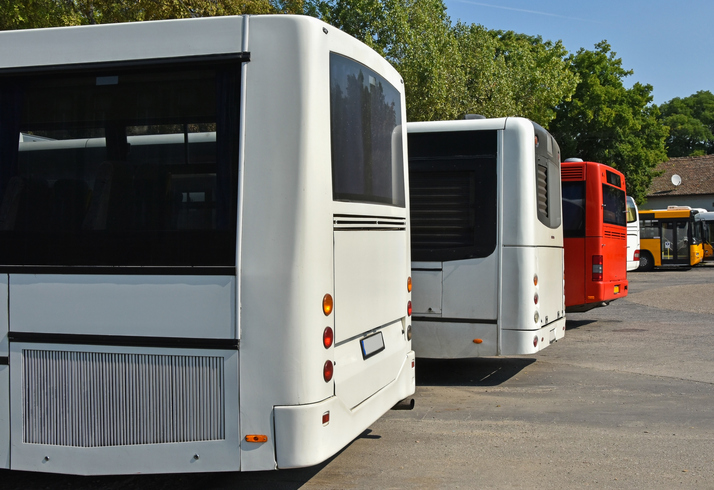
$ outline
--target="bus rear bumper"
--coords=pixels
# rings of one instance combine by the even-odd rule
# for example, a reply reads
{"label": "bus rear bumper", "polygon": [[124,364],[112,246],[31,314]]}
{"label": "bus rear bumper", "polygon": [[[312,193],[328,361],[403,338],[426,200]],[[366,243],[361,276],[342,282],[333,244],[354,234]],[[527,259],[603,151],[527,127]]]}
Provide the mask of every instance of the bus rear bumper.
{"label": "bus rear bumper", "polygon": [[[398,375],[393,381],[354,408],[348,408],[341,399],[335,396],[314,404],[291,406],[278,406],[274,408],[275,438],[277,468],[282,469],[312,466],[321,463],[341,450],[397,403],[415,393],[415,354],[411,350],[405,358]],[[329,422],[323,424],[323,417],[329,413]]]}
{"label": "bus rear bumper", "polygon": [[502,332],[502,350],[501,355],[524,355],[537,353],[550,345],[563,338],[565,334],[565,318],[564,316],[536,330],[514,330],[504,329]]}

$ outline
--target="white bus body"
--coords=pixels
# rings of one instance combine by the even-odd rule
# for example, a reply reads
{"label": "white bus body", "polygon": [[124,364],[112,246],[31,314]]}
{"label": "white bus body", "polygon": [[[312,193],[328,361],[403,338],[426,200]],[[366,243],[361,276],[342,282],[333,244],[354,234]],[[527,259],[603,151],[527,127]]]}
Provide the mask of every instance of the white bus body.
{"label": "white bus body", "polygon": [[408,317],[410,263],[404,91],[399,74],[373,50],[338,30],[309,17],[278,15],[211,18],[4,32],[0,34],[0,468],[73,474],[112,474],[266,470],[314,465],[337,453],[396,403],[414,393],[415,380]]}
{"label": "white bus body", "polygon": [[563,270],[563,243],[560,180],[560,152],[557,143],[543,128],[524,118],[499,118],[408,124],[412,239],[413,313],[413,346],[417,356],[427,358],[462,358],[535,353],[563,337],[565,329]]}
{"label": "white bus body", "polygon": [[631,196],[626,196],[627,214],[627,271],[636,270],[639,266],[640,240],[639,218],[637,205]]}

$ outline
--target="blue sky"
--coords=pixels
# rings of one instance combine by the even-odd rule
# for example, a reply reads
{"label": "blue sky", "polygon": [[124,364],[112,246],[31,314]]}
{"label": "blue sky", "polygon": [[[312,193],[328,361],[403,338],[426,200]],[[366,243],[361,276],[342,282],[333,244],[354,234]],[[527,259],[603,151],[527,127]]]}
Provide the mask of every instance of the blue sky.
{"label": "blue sky", "polygon": [[584,1],[544,0],[537,2],[522,0],[445,0],[448,15],[453,23],[457,21],[480,24],[490,29],[510,30],[531,35],[540,35],[545,40],[562,40],[565,48],[574,53],[582,47],[591,51],[600,40],[606,40],[621,59],[623,68],[635,72],[624,81],[628,87],[637,82],[653,85],[654,104],[660,104],[676,97],[685,97],[701,90],[708,90],[714,93],[714,0],[648,0],[614,0]]}

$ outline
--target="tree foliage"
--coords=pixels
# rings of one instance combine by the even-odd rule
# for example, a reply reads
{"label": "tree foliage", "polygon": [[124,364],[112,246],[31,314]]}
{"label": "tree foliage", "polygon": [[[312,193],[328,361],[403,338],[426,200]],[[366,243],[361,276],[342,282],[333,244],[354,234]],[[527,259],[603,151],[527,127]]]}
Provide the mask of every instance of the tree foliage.
{"label": "tree foliage", "polygon": [[410,121],[460,118],[469,113],[478,113],[489,117],[525,116],[545,126],[555,116],[553,107],[562,100],[567,100],[574,90],[577,80],[565,61],[566,51],[561,43],[543,42],[542,38],[513,33],[489,30],[480,25],[452,24],[442,0],[328,0],[314,3],[311,12],[368,44],[390,61],[404,78],[407,101],[407,116]]}
{"label": "tree foliage", "polygon": [[134,21],[186,18],[227,15],[279,13],[301,13],[304,7],[302,0],[0,0],[0,30],[125,22]]}
{"label": "tree foliage", "polygon": [[608,164],[620,170],[626,177],[628,194],[640,203],[644,201],[652,179],[656,174],[655,167],[667,158],[664,145],[668,130],[659,120],[659,110],[652,102],[652,86],[636,83],[627,90],[622,81],[633,72],[622,68],[622,60],[615,55],[606,40],[595,45],[595,51],[581,49],[569,58],[571,70],[579,75],[580,80],[572,100],[561,103],[556,108],[556,117],[548,127],[560,145],[563,157],[576,157]]}
{"label": "tree foliage", "polygon": [[694,156],[714,153],[714,94],[708,91],[700,91],[690,96],[682,98],[675,98],[661,105],[660,109],[663,123],[671,129],[667,139],[667,150],[670,157]]}
{"label": "tree foliage", "polygon": [[543,41],[540,36],[529,36],[508,31],[493,31],[476,24],[466,25],[459,23],[454,27],[462,55],[462,66],[467,88],[463,111],[467,113],[476,113],[491,117],[515,115],[529,118],[545,126],[555,117],[554,105],[569,99],[577,84],[577,75],[568,69],[565,59],[568,53],[561,42]]}

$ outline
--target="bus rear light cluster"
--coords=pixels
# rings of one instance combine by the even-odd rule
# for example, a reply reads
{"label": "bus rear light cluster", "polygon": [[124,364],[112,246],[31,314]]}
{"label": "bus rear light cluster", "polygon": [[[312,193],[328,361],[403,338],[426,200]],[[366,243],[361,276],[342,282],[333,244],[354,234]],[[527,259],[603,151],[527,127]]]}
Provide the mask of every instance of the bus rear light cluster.
{"label": "bus rear light cluster", "polygon": [[603,281],[603,255],[592,255],[592,281]]}
{"label": "bus rear light cluster", "polygon": [[334,333],[331,327],[330,328],[329,326],[324,329],[323,334],[323,344],[326,349],[332,346],[334,341]]}
{"label": "bus rear light cluster", "polygon": [[333,362],[329,360],[325,362],[323,369],[323,377],[326,383],[332,380],[334,372],[334,367]]}
{"label": "bus rear light cluster", "polygon": [[640,250],[635,250],[633,256],[633,261],[639,261],[640,255]]}

